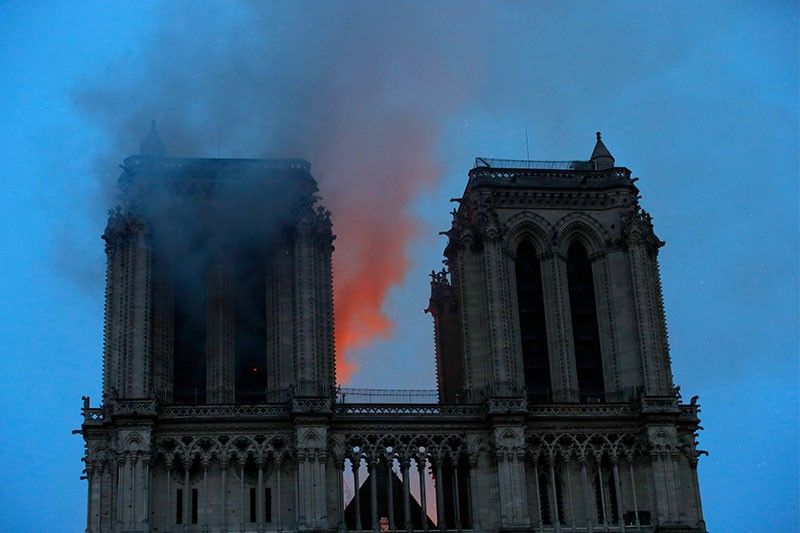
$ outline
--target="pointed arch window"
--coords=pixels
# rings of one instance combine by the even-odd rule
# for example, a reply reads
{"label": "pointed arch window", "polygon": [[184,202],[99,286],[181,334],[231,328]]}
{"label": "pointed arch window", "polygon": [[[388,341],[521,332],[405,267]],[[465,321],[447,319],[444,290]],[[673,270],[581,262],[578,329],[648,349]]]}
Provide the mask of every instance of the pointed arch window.
{"label": "pointed arch window", "polygon": [[591,263],[585,247],[576,240],[569,248],[566,261],[573,335],[579,391],[581,403],[604,401],[604,384],[601,352]]}
{"label": "pointed arch window", "polygon": [[518,309],[525,383],[530,398],[534,401],[551,401],[551,388],[548,347],[541,270],[536,251],[533,245],[526,239],[517,248],[515,264]]}

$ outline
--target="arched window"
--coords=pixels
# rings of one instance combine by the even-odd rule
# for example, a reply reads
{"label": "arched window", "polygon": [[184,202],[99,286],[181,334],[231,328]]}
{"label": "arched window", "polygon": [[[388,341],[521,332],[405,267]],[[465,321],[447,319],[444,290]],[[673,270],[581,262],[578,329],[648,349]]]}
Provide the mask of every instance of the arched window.
{"label": "arched window", "polygon": [[602,363],[592,270],[586,249],[582,244],[576,241],[569,247],[566,262],[568,278],[569,293],[578,383],[581,402],[598,402],[604,400],[604,384]]}
{"label": "arched window", "polygon": [[237,403],[256,403],[265,401],[267,388],[266,360],[266,257],[264,253],[254,248],[240,250],[238,254],[234,280],[235,300],[235,394]]}
{"label": "arched window", "polygon": [[525,383],[530,398],[535,401],[549,401],[551,397],[551,386],[546,325],[545,318],[541,270],[535,249],[530,242],[524,241],[517,247],[516,262],[515,266],[517,293]]}

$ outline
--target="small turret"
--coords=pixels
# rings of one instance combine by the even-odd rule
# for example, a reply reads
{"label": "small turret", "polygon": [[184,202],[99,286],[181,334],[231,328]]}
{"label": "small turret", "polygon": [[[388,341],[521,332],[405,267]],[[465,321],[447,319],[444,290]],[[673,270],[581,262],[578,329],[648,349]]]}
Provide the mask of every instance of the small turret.
{"label": "small turret", "polygon": [[166,149],[156,130],[156,123],[153,119],[151,122],[151,127],[146,137],[140,144],[140,155],[155,157],[164,157],[166,154]]}
{"label": "small turret", "polygon": [[604,170],[612,168],[615,166],[615,160],[607,148],[602,141],[601,136],[601,132],[597,131],[596,134],[596,143],[590,159],[594,164],[596,170]]}

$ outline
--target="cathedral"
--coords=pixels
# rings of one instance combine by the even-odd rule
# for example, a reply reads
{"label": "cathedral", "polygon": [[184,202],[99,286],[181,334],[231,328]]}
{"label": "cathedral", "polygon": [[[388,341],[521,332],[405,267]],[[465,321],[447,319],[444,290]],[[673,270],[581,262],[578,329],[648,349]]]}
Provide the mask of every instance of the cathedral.
{"label": "cathedral", "polygon": [[334,238],[329,212],[322,206],[308,161],[296,159],[175,158],[168,155],[153,125],[138,154],[123,160],[118,206],[111,210],[103,237],[107,257],[101,403],[83,399],[84,478],[88,484],[86,532],[633,532],[642,533],[705,532],[697,473],[698,398],[685,403],[673,382],[658,262],[659,241],[629,169],[618,165],[598,134],[590,159],[566,161],[476,159],[446,232],[445,269],[432,272],[428,309],[434,325],[431,355],[437,374],[436,391],[348,389],[336,385],[332,261]]}

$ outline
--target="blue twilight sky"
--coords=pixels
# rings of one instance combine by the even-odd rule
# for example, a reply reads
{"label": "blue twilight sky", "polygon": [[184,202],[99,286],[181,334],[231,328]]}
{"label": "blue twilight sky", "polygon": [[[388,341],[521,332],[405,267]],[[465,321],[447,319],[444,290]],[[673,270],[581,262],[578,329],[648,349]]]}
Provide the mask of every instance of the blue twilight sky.
{"label": "blue twilight sky", "polygon": [[[686,397],[699,393],[703,411],[702,448],[712,452],[700,465],[701,488],[708,528],[714,531],[798,531],[798,2],[686,2],[670,3],[528,3],[354,4],[0,2],[0,258],[0,349],[0,400],[4,406],[0,434],[5,466],[0,481],[0,531],[80,531],[85,517],[85,482],[80,481],[82,443],[69,432],[79,426],[80,395],[98,397],[101,377],[103,251],[100,238],[120,160],[135,151],[150,119],[158,118],[166,144],[193,155],[258,156],[268,153],[307,157],[337,205],[359,204],[361,190],[376,182],[404,216],[414,218],[418,233],[408,244],[409,270],[405,280],[391,289],[382,309],[396,324],[390,335],[353,354],[359,368],[349,385],[417,388],[434,386],[431,319],[421,312],[427,302],[427,272],[439,266],[451,197],[460,196],[474,155],[524,158],[526,129],[533,159],[587,159],[598,128],[619,164],[633,169],[660,237],[668,242],[660,256],[675,378]],[[377,172],[373,182],[337,178],[358,164],[332,155],[344,153],[372,169],[412,162],[405,170],[423,169],[430,179],[405,181]],[[406,132],[379,151],[369,140]]]}

